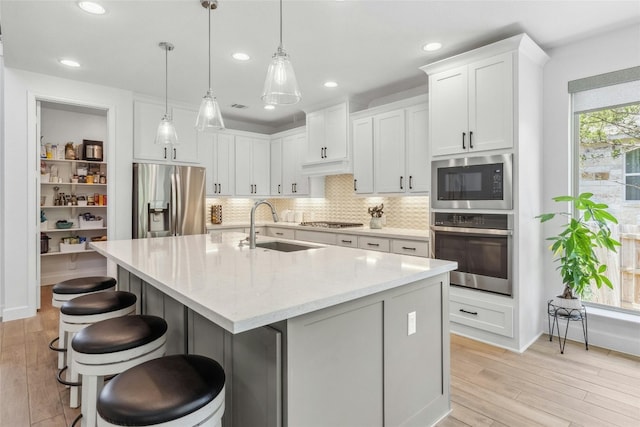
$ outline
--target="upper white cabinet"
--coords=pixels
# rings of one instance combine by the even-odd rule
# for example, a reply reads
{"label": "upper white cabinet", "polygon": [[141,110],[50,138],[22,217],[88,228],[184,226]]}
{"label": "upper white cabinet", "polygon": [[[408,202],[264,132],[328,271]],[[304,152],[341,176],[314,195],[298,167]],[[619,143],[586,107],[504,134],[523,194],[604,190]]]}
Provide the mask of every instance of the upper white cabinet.
{"label": "upper white cabinet", "polygon": [[513,75],[514,71],[512,51],[477,60],[432,74],[429,70],[431,66],[422,67],[429,75],[430,123],[430,136],[432,155],[437,156],[489,150],[508,149],[513,147],[513,127],[514,115],[513,111],[514,93]]}
{"label": "upper white cabinet", "polygon": [[283,195],[282,169],[283,165],[282,138],[271,139],[270,146],[270,191],[271,195],[276,196]]}
{"label": "upper white cabinet", "polygon": [[404,110],[398,110],[374,116],[374,184],[376,192],[383,193],[404,192],[408,185],[408,178],[405,172],[405,114]]}
{"label": "upper white cabinet", "polygon": [[428,192],[430,187],[429,141],[428,128],[429,109],[427,104],[422,104],[405,109],[406,131],[405,139],[406,157],[406,174],[408,177],[408,185],[407,192],[412,193],[421,193]]}
{"label": "upper white cabinet", "polygon": [[353,165],[354,191],[358,194],[368,194],[373,193],[374,189],[373,150],[373,117],[363,117],[352,121]]}
{"label": "upper white cabinet", "polygon": [[302,170],[305,175],[332,175],[352,172],[351,156],[352,152],[350,145],[349,114],[356,105],[351,102],[345,102],[306,114],[307,137],[307,144],[306,161],[302,166]]}
{"label": "upper white cabinet", "polygon": [[282,173],[283,191],[284,195],[290,195],[294,196],[301,195],[308,195],[310,187],[309,181],[309,177],[302,174],[302,164],[304,161],[307,150],[306,136],[303,132],[298,134],[290,135],[283,138],[282,143]]}
{"label": "upper white cabinet", "polygon": [[158,103],[136,100],[134,104],[134,160],[188,163],[200,163],[198,156],[198,140],[199,136],[195,128],[195,122],[197,115],[197,111],[176,107],[169,107],[169,112],[172,116],[179,143],[174,145],[156,145],[155,141],[158,125],[165,112],[165,105]]}
{"label": "upper white cabinet", "polygon": [[218,133],[203,133],[200,135],[201,141],[200,148],[203,155],[203,162],[206,168],[206,195],[211,197],[232,196],[234,191],[234,136],[222,131]]}
{"label": "upper white cabinet", "polygon": [[425,96],[357,113],[353,118],[352,127],[354,191],[359,194],[382,193],[423,193],[429,191],[429,178],[428,109]]}
{"label": "upper white cabinet", "polygon": [[318,111],[307,114],[307,127],[308,141],[307,162],[322,161],[330,161],[346,159],[348,155],[348,147],[347,143],[348,137],[347,128],[348,118],[347,104],[343,103]]}
{"label": "upper white cabinet", "polygon": [[235,196],[266,196],[270,195],[270,145],[268,139],[257,138],[245,136],[235,136]]}

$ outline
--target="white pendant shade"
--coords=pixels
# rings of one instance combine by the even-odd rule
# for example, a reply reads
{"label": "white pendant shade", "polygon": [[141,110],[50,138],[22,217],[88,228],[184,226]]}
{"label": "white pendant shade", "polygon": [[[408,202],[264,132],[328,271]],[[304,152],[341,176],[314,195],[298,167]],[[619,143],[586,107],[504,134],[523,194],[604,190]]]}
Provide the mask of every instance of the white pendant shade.
{"label": "white pendant shade", "polygon": [[301,100],[301,96],[294,71],[288,55],[280,46],[277,51],[273,56],[267,72],[262,98],[265,104],[272,105],[295,104]]}
{"label": "white pendant shade", "polygon": [[196,122],[196,127],[198,131],[209,132],[224,129],[224,124],[219,106],[216,99],[213,95],[212,91],[209,89],[201,102]]}
{"label": "white pendant shade", "polygon": [[176,130],[171,118],[168,114],[165,114],[162,119],[158,127],[155,143],[158,144],[177,144],[178,142]]}

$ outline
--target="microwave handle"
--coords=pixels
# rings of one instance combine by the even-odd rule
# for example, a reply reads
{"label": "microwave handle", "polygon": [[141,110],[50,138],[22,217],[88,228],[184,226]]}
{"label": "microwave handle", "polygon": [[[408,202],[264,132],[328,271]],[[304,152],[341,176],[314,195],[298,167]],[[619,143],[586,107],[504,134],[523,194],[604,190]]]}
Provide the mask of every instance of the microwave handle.
{"label": "microwave handle", "polygon": [[461,227],[435,226],[431,226],[432,231],[463,233],[482,235],[510,236],[513,234],[513,230],[495,229],[469,228]]}

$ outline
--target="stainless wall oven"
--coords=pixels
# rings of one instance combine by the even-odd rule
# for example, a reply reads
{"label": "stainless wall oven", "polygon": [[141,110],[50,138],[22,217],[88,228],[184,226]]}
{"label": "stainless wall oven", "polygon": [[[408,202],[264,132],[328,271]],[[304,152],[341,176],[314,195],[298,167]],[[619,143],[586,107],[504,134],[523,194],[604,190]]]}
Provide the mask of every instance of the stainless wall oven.
{"label": "stainless wall oven", "polygon": [[497,155],[432,161],[432,208],[439,209],[512,209],[512,158],[512,154]]}
{"label": "stainless wall oven", "polygon": [[512,254],[513,214],[490,214],[447,212],[433,212],[434,252],[435,258],[458,262],[458,269],[451,272],[450,281],[452,285],[465,287],[512,296]]}

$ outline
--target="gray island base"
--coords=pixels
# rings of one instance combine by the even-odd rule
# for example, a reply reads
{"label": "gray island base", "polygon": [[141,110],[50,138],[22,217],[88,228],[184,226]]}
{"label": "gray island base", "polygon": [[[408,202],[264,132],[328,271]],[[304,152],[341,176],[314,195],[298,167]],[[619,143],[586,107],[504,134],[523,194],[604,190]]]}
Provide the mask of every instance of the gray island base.
{"label": "gray island base", "polygon": [[287,253],[237,245],[243,234],[227,232],[221,236],[188,236],[93,243],[93,247],[118,265],[119,288],[139,295],[138,312],[162,316],[169,324],[168,354],[185,353],[203,354],[218,360],[227,374],[226,405],[223,426],[250,427],[259,426],[320,427],[431,426],[450,412],[448,302],[449,272],[457,267],[450,262],[347,248],[316,245],[310,250]]}

